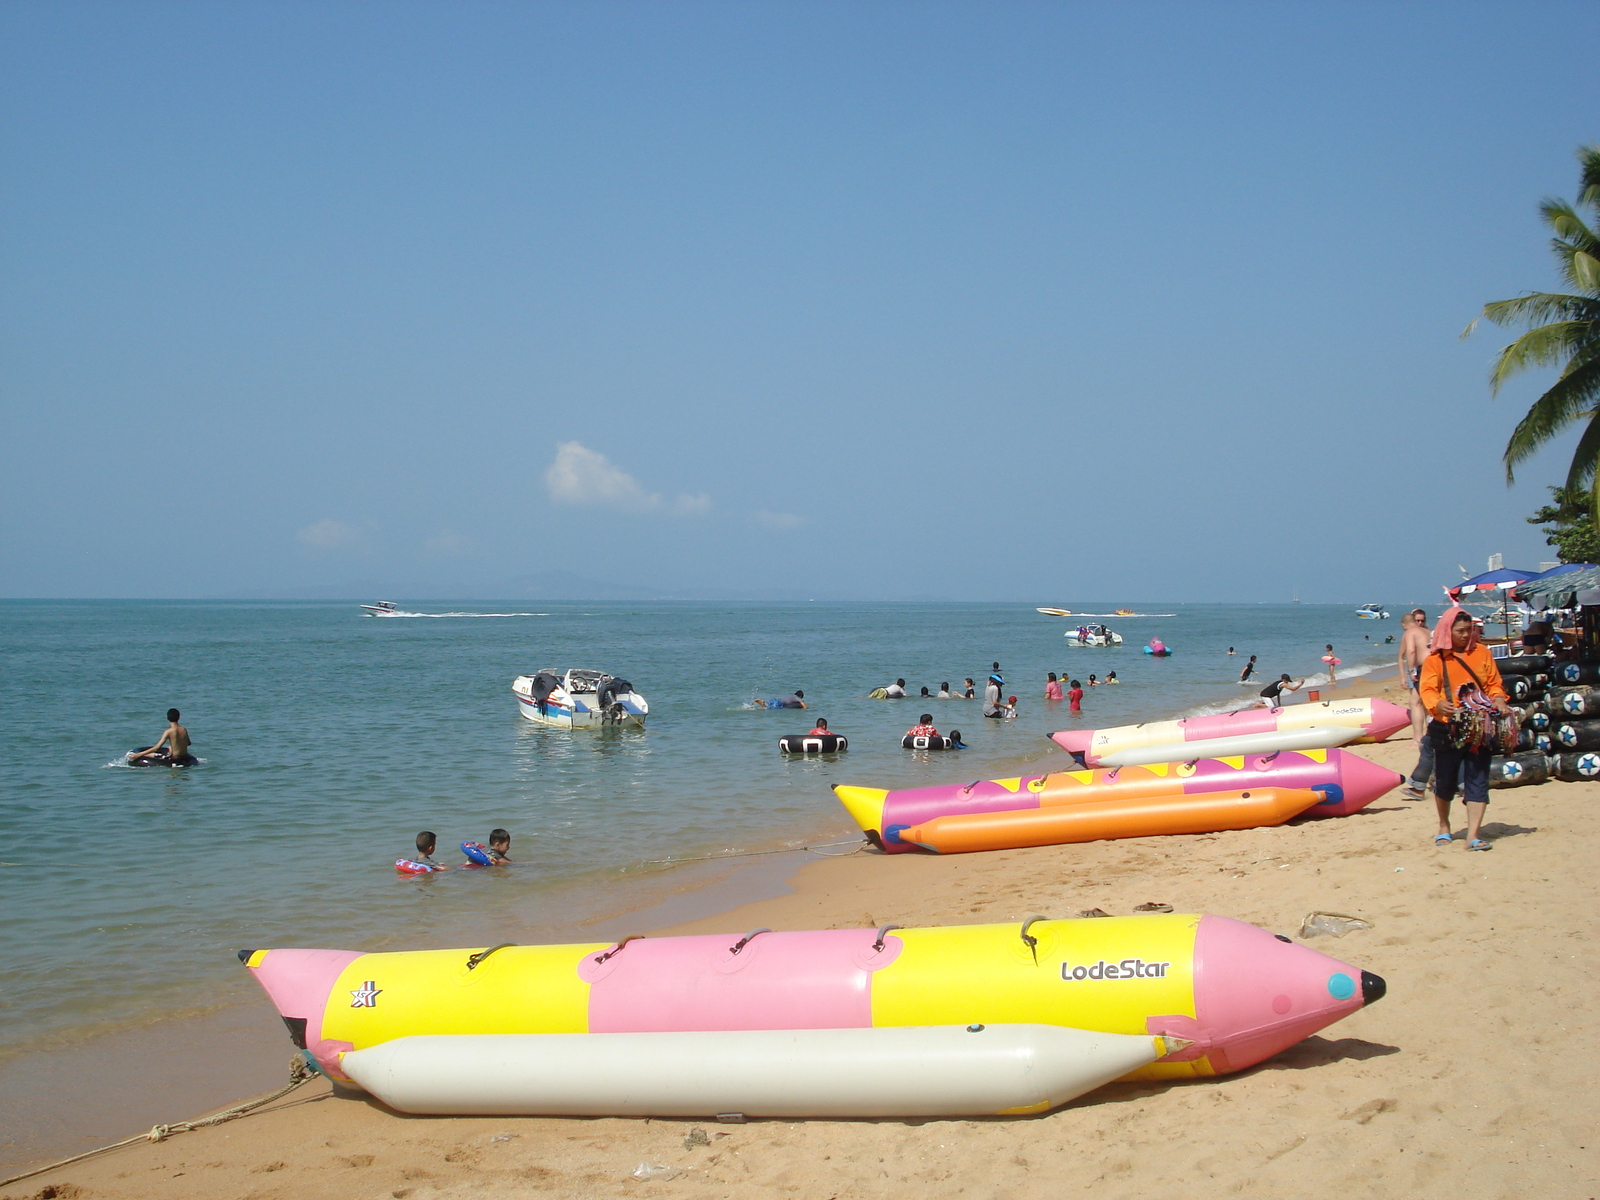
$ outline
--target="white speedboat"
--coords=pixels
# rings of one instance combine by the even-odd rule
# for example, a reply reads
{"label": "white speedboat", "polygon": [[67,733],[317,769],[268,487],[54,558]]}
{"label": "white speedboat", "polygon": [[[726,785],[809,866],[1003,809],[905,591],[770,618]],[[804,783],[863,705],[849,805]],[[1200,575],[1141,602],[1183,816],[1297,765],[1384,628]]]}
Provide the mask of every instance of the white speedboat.
{"label": "white speedboat", "polygon": [[643,726],[649,710],[646,702],[629,681],[598,670],[546,668],[531,675],[518,676],[511,685],[522,715],[533,722],[564,728],[581,728],[601,726]]}
{"label": "white speedboat", "polygon": [[1390,614],[1377,604],[1366,604],[1356,609],[1356,614],[1359,618],[1371,620],[1389,618]]}
{"label": "white speedboat", "polygon": [[1119,646],[1123,644],[1123,636],[1101,624],[1089,624],[1067,631],[1064,635],[1071,644],[1088,647],[1100,647]]}
{"label": "white speedboat", "polygon": [[364,604],[360,606],[365,615],[377,617],[392,617],[397,615],[398,611],[396,603],[388,601],[378,601],[373,604]]}

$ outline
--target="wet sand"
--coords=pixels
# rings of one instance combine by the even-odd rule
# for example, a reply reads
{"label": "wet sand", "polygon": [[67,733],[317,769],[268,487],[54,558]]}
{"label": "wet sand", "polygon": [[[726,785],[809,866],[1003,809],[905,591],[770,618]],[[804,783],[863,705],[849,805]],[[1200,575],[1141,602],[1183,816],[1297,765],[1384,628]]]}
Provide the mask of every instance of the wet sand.
{"label": "wet sand", "polygon": [[[1240,918],[1292,936],[1314,909],[1363,916],[1374,928],[1310,943],[1387,979],[1389,996],[1261,1066],[1234,1076],[1169,1085],[1113,1085],[1044,1117],[971,1121],[767,1122],[707,1127],[712,1145],[686,1149],[684,1121],[404,1117],[366,1100],[334,1097],[320,1079],[259,1114],[156,1144],[141,1144],[0,1189],[6,1197],[392,1197],[685,1195],[694,1197],[1045,1196],[1091,1190],[1105,1196],[1594,1196],[1600,1193],[1600,1100],[1588,1072],[1600,1020],[1594,985],[1596,785],[1555,783],[1494,792],[1485,831],[1497,844],[1490,854],[1432,846],[1432,802],[1403,803],[1394,792],[1352,817],[1216,835],[1123,841],[951,857],[858,855],[783,865],[793,890],[656,931],[741,933],[749,929],[1015,921],[1040,913],[1063,918],[1094,907],[1119,915],[1148,900]],[[288,1057],[289,1046],[264,998],[245,1037]],[[1415,760],[1405,738],[1359,751],[1402,772]],[[630,1175],[644,1161],[680,1174],[642,1183]]]}

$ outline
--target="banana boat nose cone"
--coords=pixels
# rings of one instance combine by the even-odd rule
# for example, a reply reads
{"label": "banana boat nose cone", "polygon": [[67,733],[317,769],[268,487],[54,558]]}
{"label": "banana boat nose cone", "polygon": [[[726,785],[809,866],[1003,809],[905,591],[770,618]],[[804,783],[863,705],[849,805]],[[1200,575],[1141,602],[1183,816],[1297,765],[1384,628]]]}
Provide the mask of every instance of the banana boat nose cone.
{"label": "banana boat nose cone", "polygon": [[1373,740],[1382,740],[1410,725],[1410,714],[1407,708],[1379,698],[1374,698],[1371,702],[1371,721],[1366,735]]}
{"label": "banana boat nose cone", "polygon": [[1383,998],[1386,994],[1387,987],[1386,982],[1383,978],[1363,969],[1361,973],[1361,989],[1364,1006],[1370,1005]]}
{"label": "banana boat nose cone", "polygon": [[1341,756],[1341,780],[1346,800],[1344,811],[1354,812],[1404,783],[1404,776],[1356,754],[1347,753]]}
{"label": "banana boat nose cone", "polygon": [[1091,748],[1093,731],[1066,730],[1053,733],[1049,738],[1062,749],[1074,754],[1084,754]]}
{"label": "banana boat nose cone", "polygon": [[883,812],[886,798],[888,794],[887,790],[846,785],[832,785],[837,797],[861,829],[868,834],[881,834]]}

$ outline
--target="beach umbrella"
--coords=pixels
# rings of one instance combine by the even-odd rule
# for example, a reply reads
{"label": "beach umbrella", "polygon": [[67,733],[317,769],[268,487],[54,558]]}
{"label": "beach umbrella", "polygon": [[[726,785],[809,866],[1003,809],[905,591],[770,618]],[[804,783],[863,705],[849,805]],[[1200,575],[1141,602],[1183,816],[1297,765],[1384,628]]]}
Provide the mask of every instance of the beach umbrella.
{"label": "beach umbrella", "polygon": [[1536,576],[1537,572],[1507,568],[1500,568],[1467,579],[1452,587],[1446,589],[1452,598],[1481,591],[1508,590]]}
{"label": "beach umbrella", "polygon": [[1458,602],[1463,596],[1480,592],[1500,592],[1502,603],[1501,623],[1505,625],[1508,638],[1510,631],[1508,610],[1509,602],[1509,591],[1538,574],[1537,572],[1508,568],[1497,568],[1463,581],[1454,587],[1445,589],[1451,599]]}
{"label": "beach umbrella", "polygon": [[1560,607],[1571,607],[1575,601],[1580,603],[1593,596],[1596,589],[1600,589],[1600,566],[1585,564],[1564,564],[1526,581],[1517,588],[1519,597],[1537,608],[1549,606]]}

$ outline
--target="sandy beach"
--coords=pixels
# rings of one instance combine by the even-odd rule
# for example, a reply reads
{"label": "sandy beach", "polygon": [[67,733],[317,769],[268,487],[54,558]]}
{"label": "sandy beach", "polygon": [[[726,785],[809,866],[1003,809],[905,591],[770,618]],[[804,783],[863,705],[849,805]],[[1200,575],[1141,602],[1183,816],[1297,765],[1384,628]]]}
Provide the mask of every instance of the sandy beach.
{"label": "sandy beach", "polygon": [[[1238,918],[1293,936],[1313,910],[1360,915],[1373,928],[1311,943],[1387,979],[1388,997],[1254,1069],[1232,1076],[1172,1085],[1114,1084],[1041,1118],[907,1122],[755,1122],[707,1127],[710,1145],[685,1145],[690,1124],[680,1121],[404,1117],[314,1081],[273,1106],[234,1122],[124,1149],[5,1187],[4,1197],[240,1198],[680,1195],[688,1197],[1041,1196],[1088,1191],[1107,1196],[1594,1196],[1600,1193],[1600,1103],[1588,1070],[1600,1016],[1592,982],[1597,888],[1590,862],[1599,822],[1592,785],[1554,784],[1494,792],[1484,831],[1496,842],[1491,854],[1432,846],[1432,802],[1405,803],[1394,792],[1350,818],[1215,835],[1123,841],[952,857],[860,853],[801,864],[785,894],[654,932],[700,932],[1017,921],[1037,913],[1066,918],[1094,908],[1121,915],[1148,901]],[[234,1031],[258,1059],[276,1037],[285,1063],[290,1050],[264,997],[248,1032]],[[1414,744],[1407,737],[1359,751],[1396,770],[1410,769]],[[641,1162],[666,1168],[648,1181],[631,1176]],[[1376,691],[1360,682],[1340,694]]]}

